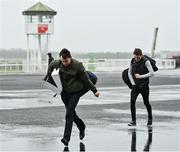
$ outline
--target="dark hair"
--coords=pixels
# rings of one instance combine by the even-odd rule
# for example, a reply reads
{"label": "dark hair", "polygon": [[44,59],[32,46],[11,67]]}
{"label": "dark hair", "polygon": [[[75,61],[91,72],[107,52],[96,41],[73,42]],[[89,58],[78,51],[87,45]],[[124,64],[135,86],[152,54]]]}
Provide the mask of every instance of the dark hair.
{"label": "dark hair", "polygon": [[142,50],[138,48],[135,48],[134,52],[132,53],[135,55],[139,55],[137,56],[142,55]]}
{"label": "dark hair", "polygon": [[64,48],[60,51],[59,56],[62,56],[63,59],[71,58],[72,57],[70,51],[68,49]]}

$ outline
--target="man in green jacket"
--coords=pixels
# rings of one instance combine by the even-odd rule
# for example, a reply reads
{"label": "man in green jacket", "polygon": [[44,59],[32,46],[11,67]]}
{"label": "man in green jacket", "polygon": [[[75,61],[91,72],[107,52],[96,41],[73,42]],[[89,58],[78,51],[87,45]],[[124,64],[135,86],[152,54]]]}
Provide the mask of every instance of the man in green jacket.
{"label": "man in green jacket", "polygon": [[63,89],[61,93],[61,97],[63,102],[65,105],[66,109],[66,113],[65,120],[66,120],[65,125],[64,136],[61,140],[62,143],[67,147],[70,140],[70,136],[71,136],[73,122],[76,124],[80,132],[79,131],[79,136],[81,140],[84,138],[85,134],[85,126],[84,122],[80,119],[76,113],[75,109],[81,96],[84,94],[84,90],[90,89],[94,94],[98,98],[100,94],[99,92],[94,85],[90,80],[88,76],[82,63],[72,58],[70,51],[65,48],[61,50],[59,54],[60,60],[55,60],[50,63],[47,74],[44,79],[46,81],[51,74],[54,69],[58,69],[59,67],[59,72],[62,84]]}

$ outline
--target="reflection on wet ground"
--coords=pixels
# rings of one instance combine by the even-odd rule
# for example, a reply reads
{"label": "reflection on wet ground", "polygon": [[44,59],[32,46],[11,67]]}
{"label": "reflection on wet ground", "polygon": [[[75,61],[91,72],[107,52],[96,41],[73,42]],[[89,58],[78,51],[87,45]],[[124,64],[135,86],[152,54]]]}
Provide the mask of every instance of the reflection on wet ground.
{"label": "reflection on wet ground", "polygon": [[108,124],[102,124],[98,126],[89,125],[86,130],[86,136],[84,140],[80,141],[78,137],[78,129],[74,126],[71,140],[68,148],[63,146],[63,145],[60,141],[63,131],[63,127],[52,127],[38,126],[6,125],[1,125],[0,137],[0,151],[6,150],[27,151],[65,151],[63,150],[76,151],[82,150],[91,151],[162,151],[166,150],[175,151],[179,150],[180,146],[179,148],[180,123],[176,122],[169,123],[167,122],[158,122],[154,123],[153,127],[147,127],[145,122],[139,122],[136,127],[128,127],[126,123],[119,123],[116,122]]}
{"label": "reflection on wet ground", "polygon": [[[153,127],[148,127],[148,137],[145,145],[144,146],[144,147],[143,151],[149,151],[150,149],[150,147],[152,143],[152,137],[153,131],[152,133]],[[132,136],[131,141],[131,151],[137,151],[136,146],[136,128],[133,128],[128,130],[130,131]]]}
{"label": "reflection on wet ground", "polygon": [[[81,152],[85,152],[86,151],[85,148],[85,144],[82,142],[80,142],[79,147],[79,151]],[[70,151],[69,147],[65,146],[63,150],[63,152],[70,152]]]}

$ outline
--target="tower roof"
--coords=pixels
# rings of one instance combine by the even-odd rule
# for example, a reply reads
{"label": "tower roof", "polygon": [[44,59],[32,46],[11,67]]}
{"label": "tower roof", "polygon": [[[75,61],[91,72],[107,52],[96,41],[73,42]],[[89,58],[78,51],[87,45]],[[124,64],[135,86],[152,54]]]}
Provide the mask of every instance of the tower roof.
{"label": "tower roof", "polygon": [[26,10],[21,13],[24,15],[55,15],[58,13],[52,9],[44,4],[40,2],[39,2],[35,4]]}

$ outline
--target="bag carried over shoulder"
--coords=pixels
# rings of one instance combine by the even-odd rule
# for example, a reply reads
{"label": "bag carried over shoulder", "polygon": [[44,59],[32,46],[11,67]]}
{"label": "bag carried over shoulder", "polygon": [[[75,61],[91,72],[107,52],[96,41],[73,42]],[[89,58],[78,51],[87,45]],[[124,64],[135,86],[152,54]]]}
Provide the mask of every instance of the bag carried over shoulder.
{"label": "bag carried over shoulder", "polygon": [[[131,84],[128,74],[128,70],[130,69],[126,68],[128,69],[123,70],[122,74],[122,78],[125,84],[130,88],[132,88],[132,84]],[[146,59],[150,61],[152,67],[154,72],[158,71],[158,67],[156,65],[156,61],[150,57],[146,55],[143,55]]]}
{"label": "bag carried over shoulder", "polygon": [[152,67],[154,72],[158,71],[158,67],[156,65],[156,61],[150,57],[146,55],[143,55],[144,57],[150,61]]}

